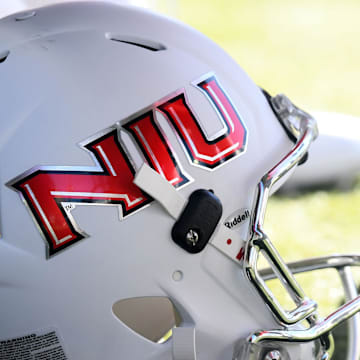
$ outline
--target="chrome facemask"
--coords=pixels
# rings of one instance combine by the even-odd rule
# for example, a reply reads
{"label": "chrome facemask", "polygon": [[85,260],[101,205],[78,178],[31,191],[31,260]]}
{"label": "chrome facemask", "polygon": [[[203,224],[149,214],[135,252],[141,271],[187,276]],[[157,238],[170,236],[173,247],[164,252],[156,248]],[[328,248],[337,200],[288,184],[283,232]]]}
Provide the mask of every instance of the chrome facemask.
{"label": "chrome facemask", "polygon": [[[276,165],[269,172],[264,175],[259,183],[251,225],[251,235],[246,247],[244,263],[244,271],[249,279],[272,312],[279,324],[279,329],[269,330],[265,329],[255,332],[239,342],[234,354],[233,360],[248,359],[290,359],[280,343],[289,342],[308,342],[318,340],[322,349],[316,358],[323,359],[330,359],[334,350],[333,338],[330,331],[348,318],[353,317],[350,329],[348,349],[348,360],[358,360],[360,353],[360,345],[357,340],[360,331],[359,316],[354,316],[360,309],[360,298],[357,294],[356,286],[350,270],[350,266],[360,266],[360,256],[352,255],[317,258],[286,264],[281,257],[263,230],[263,223],[269,195],[272,188],[280,179],[284,178],[293,167],[299,164],[306,154],[312,142],[318,136],[317,122],[308,114],[298,108],[284,95],[278,95],[269,99],[273,109],[284,126],[297,140],[293,149]],[[306,296],[303,290],[296,280],[294,274],[326,268],[333,268],[337,270],[343,283],[347,303],[339,308],[324,319],[320,319],[317,313],[317,303]],[[290,311],[285,310],[266,284],[267,280],[278,278],[296,305],[294,309]],[[262,270],[258,270],[258,260],[261,252],[272,267]],[[308,323],[308,328],[300,325],[304,320]]]}

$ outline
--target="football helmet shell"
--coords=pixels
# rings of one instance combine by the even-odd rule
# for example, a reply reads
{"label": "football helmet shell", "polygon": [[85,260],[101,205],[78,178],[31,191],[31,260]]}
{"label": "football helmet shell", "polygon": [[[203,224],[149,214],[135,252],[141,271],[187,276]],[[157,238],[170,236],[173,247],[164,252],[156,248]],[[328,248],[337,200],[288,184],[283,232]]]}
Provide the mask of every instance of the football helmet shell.
{"label": "football helmet shell", "polygon": [[[263,93],[228,55],[210,40],[191,28],[148,11],[102,3],[72,3],[56,5],[6,17],[0,23],[1,130],[0,135],[1,186],[0,297],[0,351],[11,351],[5,344],[32,336],[36,339],[56,333],[56,342],[69,359],[204,359],[231,359],[237,343],[259,329],[277,329],[282,326],[269,302],[265,303],[253,283],[252,274],[242,269],[249,269],[251,249],[246,246],[253,237],[259,180],[293,149],[294,145]],[[175,195],[164,196],[155,180],[149,184],[154,190],[153,198],[134,184],[134,177],[144,163],[158,173],[189,205],[191,194],[202,188],[206,194],[205,205],[199,208],[206,214],[207,201],[216,197],[221,209],[204,247],[193,255],[172,240],[174,205],[166,205],[166,199],[176,199]],[[170,298],[182,320],[172,340],[159,343],[144,338],[116,315],[115,306],[119,301],[146,297]],[[281,350],[292,359],[312,358],[318,346],[313,338],[305,342],[289,343]],[[186,233],[187,244],[197,244],[202,228]],[[195,338],[189,333],[181,333],[181,329],[195,329]],[[295,160],[286,172],[290,171],[299,159]],[[302,329],[296,323],[291,329]]]}

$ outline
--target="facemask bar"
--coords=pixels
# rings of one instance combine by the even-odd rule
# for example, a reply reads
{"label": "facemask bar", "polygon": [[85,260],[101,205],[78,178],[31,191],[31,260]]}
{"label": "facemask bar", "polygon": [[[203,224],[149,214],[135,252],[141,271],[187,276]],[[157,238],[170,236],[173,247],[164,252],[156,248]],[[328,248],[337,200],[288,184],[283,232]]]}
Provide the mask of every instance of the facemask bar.
{"label": "facemask bar", "polygon": [[[287,97],[283,95],[279,95],[271,99],[273,107],[284,124],[287,128],[298,140],[295,146],[288,155],[287,155],[267,173],[262,178],[258,186],[257,199],[256,197],[254,215],[252,221],[252,235],[247,245],[244,264],[246,273],[249,278],[258,290],[277,318],[281,323],[289,325],[303,320],[307,318],[316,311],[317,304],[305,296],[305,294],[262,229],[269,195],[272,187],[296,165],[297,165],[307,152],[312,142],[318,136],[316,121],[309,115],[294,106]],[[276,299],[259,274],[257,268],[258,257],[261,251],[266,257],[291,297],[297,306],[295,309],[289,312],[284,309]]]}
{"label": "facemask bar", "polygon": [[[313,140],[317,137],[318,133],[316,122],[311,116],[293,105],[285,95],[278,95],[270,100],[276,113],[285,126],[297,139],[295,146],[282,160],[263,176],[259,183],[251,225],[251,236],[246,247],[244,263],[244,270],[248,278],[258,291],[281,325],[285,327],[307,320],[310,326],[308,329],[261,331],[252,334],[247,340],[249,344],[257,344],[265,340],[273,342],[283,341],[287,342],[292,341],[296,342],[311,341],[320,338],[326,350],[320,359],[329,359],[333,350],[332,337],[329,333],[334,327],[360,311],[360,296],[350,301],[322,321],[318,320],[316,311],[317,303],[308,298],[296,280],[290,268],[285,263],[269,239],[263,231],[263,223],[268,199],[272,187],[304,158]],[[283,308],[264,282],[270,277],[279,279],[296,305],[295,309],[288,311]],[[256,268],[260,252],[265,256],[271,265],[271,269],[266,272],[261,272]],[[353,287],[347,274],[342,277],[346,288]]]}
{"label": "facemask bar", "polygon": [[[314,258],[288,263],[287,265],[290,271],[294,274],[304,273],[322,269],[336,269],[341,279],[345,294],[345,298],[347,302],[354,300],[358,296],[355,282],[351,272],[351,267],[360,266],[360,255],[333,255],[330,256]],[[348,348],[347,360],[358,360],[360,357],[360,313],[353,316],[349,325]],[[259,270],[259,272],[262,278],[266,281],[276,278],[276,275],[271,268]],[[336,320],[333,314],[326,318],[331,318],[333,322]],[[339,323],[333,323],[335,327]]]}

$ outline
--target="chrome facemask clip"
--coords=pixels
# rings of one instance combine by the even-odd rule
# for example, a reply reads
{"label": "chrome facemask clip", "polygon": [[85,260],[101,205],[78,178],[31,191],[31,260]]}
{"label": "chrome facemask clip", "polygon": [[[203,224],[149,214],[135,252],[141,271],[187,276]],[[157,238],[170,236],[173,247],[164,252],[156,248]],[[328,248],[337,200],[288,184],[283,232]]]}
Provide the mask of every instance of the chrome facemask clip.
{"label": "chrome facemask clip", "polygon": [[[304,342],[311,341],[320,338],[325,350],[320,359],[329,359],[333,350],[333,341],[329,333],[334,327],[360,311],[360,296],[353,299],[322,321],[319,321],[316,310],[317,306],[316,302],[308,298],[296,280],[293,273],[294,266],[290,267],[285,263],[263,230],[263,223],[269,196],[272,187],[304,158],[312,142],[318,135],[317,123],[313,117],[298,108],[284,95],[278,95],[270,99],[274,110],[283,124],[297,139],[295,146],[284,158],[262,177],[259,183],[255,201],[255,205],[251,222],[251,236],[246,246],[244,262],[244,270],[246,275],[270,309],[279,323],[281,330],[266,330],[253,333],[247,338],[246,343],[254,345],[264,341],[277,342]],[[271,278],[278,278],[294,302],[296,307],[290,311],[285,310],[265,283],[271,273]],[[258,270],[257,265],[260,252],[264,255],[272,268],[265,272]],[[288,330],[291,325],[297,324],[305,320],[309,323],[309,328]],[[345,288],[350,286],[348,276]],[[312,269],[318,267],[312,265]]]}

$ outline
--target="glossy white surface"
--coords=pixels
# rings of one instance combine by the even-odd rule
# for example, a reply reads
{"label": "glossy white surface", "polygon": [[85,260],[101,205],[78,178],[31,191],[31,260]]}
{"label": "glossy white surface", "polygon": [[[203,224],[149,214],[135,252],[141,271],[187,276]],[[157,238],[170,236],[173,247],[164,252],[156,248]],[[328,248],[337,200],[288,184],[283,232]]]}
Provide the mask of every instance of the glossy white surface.
{"label": "glossy white surface", "polygon": [[[15,21],[15,16],[7,17],[0,22],[0,53],[9,50],[11,55],[0,65],[0,185],[1,238],[0,243],[0,341],[28,334],[35,330],[56,327],[61,336],[69,359],[171,359],[172,343],[154,344],[131,331],[112,314],[112,304],[122,299],[140,296],[168,296],[184,318],[184,325],[195,326],[198,360],[232,359],[234,343],[258,329],[272,329],[279,326],[243,273],[241,266],[210,245],[197,255],[189,255],[173,242],[170,235],[173,220],[156,202],[120,222],[116,206],[77,206],[71,212],[77,224],[90,236],[48,260],[45,256],[46,246],[37,227],[17,193],[4,184],[34,166],[95,167],[93,158],[77,144],[180,89],[185,89],[192,106],[202,125],[210,133],[219,127],[219,118],[202,93],[191,85],[192,81],[213,70],[238,110],[248,130],[247,151],[213,171],[191,165],[178,139],[162,115],[158,115],[158,121],[184,169],[195,180],[179,190],[185,198],[198,188],[213,189],[223,204],[223,217],[211,241],[226,242],[231,236],[234,255],[248,235],[248,226],[242,226],[231,232],[224,224],[225,220],[238,209],[252,209],[256,187],[261,177],[293,147],[259,89],[230,57],[211,41],[189,27],[146,11],[106,4],[80,3],[53,6],[37,10],[36,15],[24,21]],[[167,50],[156,52],[107,39],[108,33],[133,36],[165,44]],[[130,137],[122,132],[121,137],[137,169],[143,160]],[[295,359],[311,358],[312,345],[288,345]],[[180,281],[173,281],[173,272],[181,272]]]}

